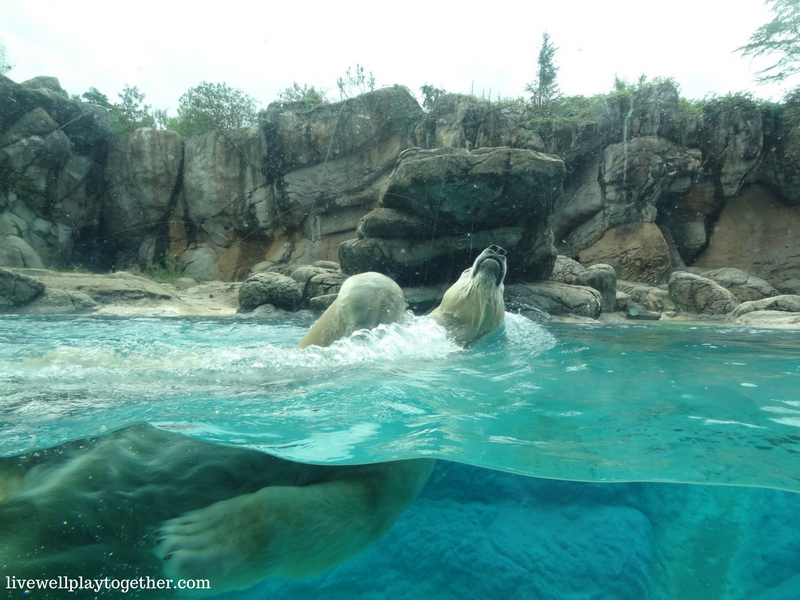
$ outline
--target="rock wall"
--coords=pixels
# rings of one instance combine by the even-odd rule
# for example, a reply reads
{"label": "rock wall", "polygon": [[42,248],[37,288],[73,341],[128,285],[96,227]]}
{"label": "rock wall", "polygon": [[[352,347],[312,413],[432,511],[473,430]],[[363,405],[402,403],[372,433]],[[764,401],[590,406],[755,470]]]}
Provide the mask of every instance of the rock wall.
{"label": "rock wall", "polygon": [[451,281],[480,248],[492,242],[510,247],[510,281],[547,280],[558,252],[586,265],[610,263],[622,280],[665,285],[672,271],[693,264],[709,268],[733,267],[750,271],[784,293],[797,293],[800,279],[798,229],[800,120],[798,108],[763,109],[745,99],[712,104],[701,114],[681,111],[677,90],[669,83],[651,85],[634,92],[609,97],[604,108],[593,116],[544,120],[522,103],[493,103],[462,95],[446,95],[426,114],[408,90],[396,85],[338,103],[310,108],[305,103],[274,103],[261,113],[258,126],[182,139],[175,132],[141,129],[122,141],[113,137],[109,112],[99,107],[67,99],[55,78],[41,77],[22,84],[0,76],[0,267],[63,267],[77,264],[100,270],[167,265],[195,278],[243,280],[253,270],[291,271],[319,260],[342,262],[346,274],[376,268],[414,285]]}
{"label": "rock wall", "polygon": [[33,267],[42,266],[63,266],[75,261],[83,262],[90,261],[92,244],[100,231],[99,222],[106,187],[105,168],[109,151],[114,145],[108,112],[98,107],[65,99],[56,79],[41,77],[19,85],[0,75],[0,236],[4,237],[0,251],[5,266]]}

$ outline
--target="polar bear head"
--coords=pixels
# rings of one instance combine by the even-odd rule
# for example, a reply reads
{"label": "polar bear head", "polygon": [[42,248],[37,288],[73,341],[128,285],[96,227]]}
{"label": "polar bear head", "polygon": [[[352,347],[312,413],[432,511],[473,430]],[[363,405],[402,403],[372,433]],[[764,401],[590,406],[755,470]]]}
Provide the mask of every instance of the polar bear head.
{"label": "polar bear head", "polygon": [[505,311],[503,296],[504,287],[503,283],[506,273],[506,251],[499,246],[491,245],[478,256],[472,266],[464,271],[457,282],[446,291],[440,304],[429,316],[446,329],[458,343],[466,345],[495,330],[503,324]]}

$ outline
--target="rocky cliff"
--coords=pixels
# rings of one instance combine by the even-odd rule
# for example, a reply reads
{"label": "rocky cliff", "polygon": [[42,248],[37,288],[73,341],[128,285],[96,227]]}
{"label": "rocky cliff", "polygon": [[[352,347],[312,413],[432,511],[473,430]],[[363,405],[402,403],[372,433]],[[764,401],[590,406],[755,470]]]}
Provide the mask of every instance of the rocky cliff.
{"label": "rocky cliff", "polygon": [[669,83],[654,84],[608,100],[590,115],[546,119],[522,103],[492,103],[463,95],[446,95],[427,114],[404,87],[385,88],[343,102],[310,108],[305,103],[273,103],[262,113],[258,126],[182,139],[175,132],[141,128],[122,141],[112,135],[109,114],[100,107],[66,99],[55,78],[37,78],[21,85],[0,76],[0,267],[65,267],[77,264],[99,271],[166,264],[197,278],[241,280],[253,270],[285,271],[322,260],[339,262],[346,274],[376,268],[411,286],[450,281],[487,243],[499,243],[510,250],[510,282],[550,279],[557,252],[584,265],[609,264],[621,280],[664,285],[674,270],[693,265],[714,269],[733,266],[753,273],[784,294],[800,293],[800,126],[796,107],[765,108],[744,99],[708,104],[701,113],[682,110],[676,89]]}

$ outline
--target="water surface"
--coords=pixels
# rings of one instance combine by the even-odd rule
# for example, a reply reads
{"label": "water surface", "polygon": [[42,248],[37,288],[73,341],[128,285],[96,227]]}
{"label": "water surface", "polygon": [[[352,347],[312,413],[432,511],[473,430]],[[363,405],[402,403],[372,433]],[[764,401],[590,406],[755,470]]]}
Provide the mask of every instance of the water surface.
{"label": "water surface", "polygon": [[426,317],[356,335],[329,348],[294,348],[312,320],[301,316],[261,321],[230,318],[0,318],[0,455],[10,456],[104,433],[141,421],[215,443],[253,448],[293,460],[318,463],[349,464],[429,456],[527,475],[584,481],[656,481],[763,486],[800,492],[800,332],[657,323],[625,325],[537,325],[518,315],[507,315],[505,328],[466,350],[452,344],[441,329]]}

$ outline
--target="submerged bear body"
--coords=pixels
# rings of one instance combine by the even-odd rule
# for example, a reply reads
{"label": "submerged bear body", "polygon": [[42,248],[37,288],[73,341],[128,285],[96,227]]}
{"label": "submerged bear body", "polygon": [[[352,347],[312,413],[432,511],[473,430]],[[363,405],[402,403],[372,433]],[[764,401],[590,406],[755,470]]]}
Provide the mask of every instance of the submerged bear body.
{"label": "submerged bear body", "polygon": [[[356,466],[319,466],[295,463],[250,450],[224,447],[191,439],[140,424],[109,435],[19,457],[0,459],[0,576],[47,579],[53,576],[132,578],[139,577],[208,580],[211,588],[197,591],[194,595],[207,595],[248,587],[269,576],[305,577],[336,566],[363,551],[388,531],[417,495],[433,470],[434,459],[417,459]],[[445,295],[441,305],[430,315],[460,343],[467,344],[499,327],[503,321],[502,283],[506,266],[505,251],[494,245],[486,249]],[[401,321],[406,314],[403,293],[391,279],[373,272],[348,278],[337,299],[305,335],[299,346],[327,345],[360,329]],[[75,597],[65,590],[48,590],[41,598]],[[172,596],[173,591],[142,590],[141,597]]]}

